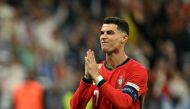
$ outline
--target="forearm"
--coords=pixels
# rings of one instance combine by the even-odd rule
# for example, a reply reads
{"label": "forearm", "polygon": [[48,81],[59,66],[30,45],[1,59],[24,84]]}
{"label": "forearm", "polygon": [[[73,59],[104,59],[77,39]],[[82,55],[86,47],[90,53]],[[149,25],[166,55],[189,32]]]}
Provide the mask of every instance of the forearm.
{"label": "forearm", "polygon": [[83,80],[81,80],[78,88],[72,98],[70,102],[71,109],[85,109],[86,106],[88,102],[92,96],[93,92],[92,84],[90,83],[88,83],[84,82],[84,78]]}

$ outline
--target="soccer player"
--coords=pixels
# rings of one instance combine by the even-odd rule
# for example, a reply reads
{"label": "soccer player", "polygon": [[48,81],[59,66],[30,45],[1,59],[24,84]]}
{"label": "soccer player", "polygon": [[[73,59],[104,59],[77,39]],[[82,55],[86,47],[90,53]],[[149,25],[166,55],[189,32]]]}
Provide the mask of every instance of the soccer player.
{"label": "soccer player", "polygon": [[85,74],[83,79],[81,79],[79,86],[72,98],[70,103],[71,109],[85,109],[88,102],[93,97],[93,109],[142,109],[144,98],[145,93],[146,95],[147,87],[147,83],[148,77],[146,69],[140,64],[136,61],[128,57],[125,52],[124,48],[129,36],[129,30],[128,23],[124,20],[117,17],[108,17],[105,18],[101,29],[101,33],[100,37],[101,47],[102,51],[106,54],[106,60],[101,64],[97,64],[94,56],[94,52],[92,50],[88,50],[85,57]]}

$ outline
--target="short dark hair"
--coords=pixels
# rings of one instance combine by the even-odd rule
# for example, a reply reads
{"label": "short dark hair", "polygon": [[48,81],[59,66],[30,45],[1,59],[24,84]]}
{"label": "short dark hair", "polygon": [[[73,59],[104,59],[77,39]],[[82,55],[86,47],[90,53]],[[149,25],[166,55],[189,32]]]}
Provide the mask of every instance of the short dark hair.
{"label": "short dark hair", "polygon": [[128,36],[129,34],[129,27],[128,22],[124,20],[119,18],[120,17],[107,17],[105,18],[104,19],[103,24],[114,24],[118,26],[118,29],[122,31],[127,33]]}

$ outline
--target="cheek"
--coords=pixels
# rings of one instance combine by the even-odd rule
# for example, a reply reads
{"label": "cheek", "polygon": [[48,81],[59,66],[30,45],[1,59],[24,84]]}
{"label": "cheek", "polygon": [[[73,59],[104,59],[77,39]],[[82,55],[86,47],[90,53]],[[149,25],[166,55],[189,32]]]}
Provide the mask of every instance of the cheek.
{"label": "cheek", "polygon": [[120,48],[120,43],[118,41],[114,40],[115,41],[110,41],[109,46],[108,46],[105,48],[109,51],[114,51],[119,48]]}
{"label": "cheek", "polygon": [[117,39],[114,39],[113,41],[112,39],[112,45],[115,47],[119,47],[122,43],[121,44],[121,40]]}

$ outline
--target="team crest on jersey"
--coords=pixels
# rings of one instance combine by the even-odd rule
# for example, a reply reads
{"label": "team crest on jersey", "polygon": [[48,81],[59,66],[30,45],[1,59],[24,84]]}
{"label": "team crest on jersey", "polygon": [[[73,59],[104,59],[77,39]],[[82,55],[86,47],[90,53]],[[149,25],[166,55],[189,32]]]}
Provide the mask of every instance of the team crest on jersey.
{"label": "team crest on jersey", "polygon": [[117,81],[118,88],[122,88],[123,84],[125,80],[124,76],[119,76],[118,80]]}

